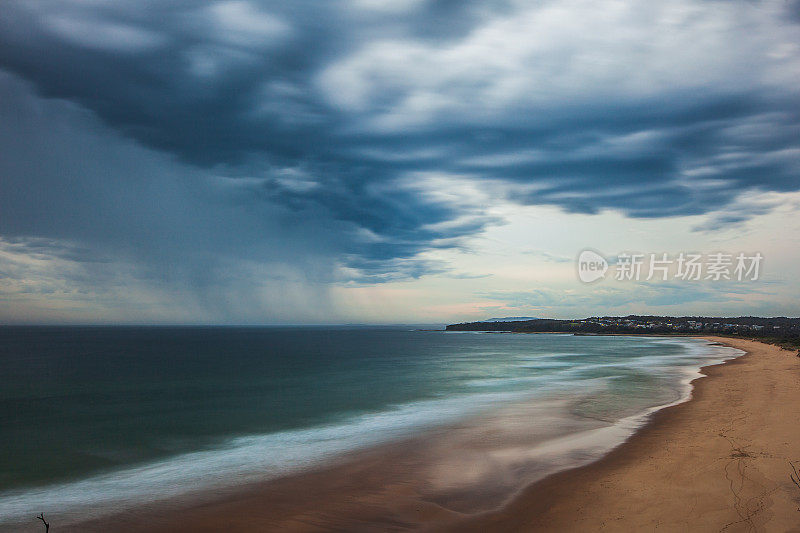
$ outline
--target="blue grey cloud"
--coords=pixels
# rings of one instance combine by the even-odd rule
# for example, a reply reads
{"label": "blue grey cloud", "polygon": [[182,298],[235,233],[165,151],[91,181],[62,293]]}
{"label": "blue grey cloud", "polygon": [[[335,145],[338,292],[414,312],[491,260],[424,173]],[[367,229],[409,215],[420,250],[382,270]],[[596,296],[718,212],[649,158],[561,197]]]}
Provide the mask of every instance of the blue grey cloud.
{"label": "blue grey cloud", "polygon": [[[186,269],[220,255],[240,261],[291,263],[320,283],[343,279],[376,282],[443,271],[448,266],[412,259],[423,251],[450,246],[500,220],[486,214],[488,206],[445,201],[418,184],[419,176],[439,175],[470,183],[498,199],[522,204],[555,205],[571,212],[594,213],[611,208],[629,216],[647,218],[720,212],[708,227],[720,228],[761,213],[764,209],[725,211],[751,192],[800,190],[800,52],[797,2],[681,0],[662,5],[639,1],[614,6],[579,0],[537,2],[421,0],[394,3],[369,0],[191,2],[184,0],[98,2],[7,0],[0,15],[0,89],[3,93],[0,236],[72,240],[85,250],[112,250],[153,266]],[[224,267],[195,267],[193,277],[217,279]]]}

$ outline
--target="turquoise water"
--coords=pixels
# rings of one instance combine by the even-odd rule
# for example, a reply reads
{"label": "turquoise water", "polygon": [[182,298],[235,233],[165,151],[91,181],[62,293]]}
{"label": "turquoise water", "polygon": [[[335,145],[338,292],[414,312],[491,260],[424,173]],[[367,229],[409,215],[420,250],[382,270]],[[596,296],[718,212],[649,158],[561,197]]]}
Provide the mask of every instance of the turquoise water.
{"label": "turquoise water", "polygon": [[698,339],[575,336],[551,334],[526,335],[417,331],[401,328],[6,328],[0,328],[0,521],[10,523],[46,509],[52,513],[95,513],[118,509],[127,502],[174,496],[200,489],[277,476],[314,465],[340,453],[410,435],[520,401],[573,397],[569,410],[557,416],[597,419],[610,423],[686,397],[689,380],[700,366],[731,357],[735,353]]}

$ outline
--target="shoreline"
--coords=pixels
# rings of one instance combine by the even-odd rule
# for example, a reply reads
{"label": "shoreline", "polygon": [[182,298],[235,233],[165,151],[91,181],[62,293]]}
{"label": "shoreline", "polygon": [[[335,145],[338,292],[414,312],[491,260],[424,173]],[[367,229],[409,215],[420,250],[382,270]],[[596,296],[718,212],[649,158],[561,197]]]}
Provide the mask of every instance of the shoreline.
{"label": "shoreline", "polygon": [[587,465],[555,473],[526,487],[512,502],[501,508],[434,529],[442,531],[629,531],[657,529],[663,531],[717,530],[732,531],[800,531],[800,490],[789,480],[790,461],[800,465],[800,359],[791,351],[758,341],[711,336],[698,336],[707,340],[746,351],[744,355],[720,364],[702,367],[702,376],[692,381],[692,398],[653,413],[649,421],[630,438],[599,459]]}
{"label": "shoreline", "polygon": [[[609,429],[616,432],[615,442],[587,461],[551,465],[534,479],[520,484],[506,494],[492,494],[487,483],[479,490],[454,491],[442,499],[419,489],[420,462],[431,459],[418,452],[428,446],[450,442],[459,445],[465,441],[451,438],[448,434],[465,429],[457,426],[437,429],[428,434],[354,453],[317,470],[262,483],[248,484],[233,490],[135,507],[129,511],[73,525],[64,524],[63,530],[85,531],[114,529],[125,531],[206,531],[247,529],[252,524],[260,524],[266,530],[308,531],[330,529],[384,530],[389,529],[469,529],[470,525],[496,520],[535,487],[565,473],[589,468],[603,461],[651,426],[661,413],[692,402],[699,376],[687,382],[690,387],[688,397],[641,414],[646,422],[628,429],[616,425]],[[484,458],[464,452],[476,452],[461,446],[457,455],[465,454],[460,468],[477,468],[468,461],[469,456],[481,463]],[[748,356],[742,355],[731,360],[703,367],[700,372],[708,376],[707,370],[730,364]],[[509,433],[498,437],[480,424],[479,428],[490,439],[508,440]],[[701,337],[708,342],[730,346],[724,339]],[[527,427],[532,419],[529,412],[526,418],[515,421]],[[308,510],[308,502],[320,503],[317,509]],[[474,419],[469,429],[474,435],[477,423]],[[498,419],[514,424],[514,418]],[[481,421],[490,426],[492,418]],[[483,500],[495,502],[487,507]],[[520,445],[530,446],[530,441]]]}

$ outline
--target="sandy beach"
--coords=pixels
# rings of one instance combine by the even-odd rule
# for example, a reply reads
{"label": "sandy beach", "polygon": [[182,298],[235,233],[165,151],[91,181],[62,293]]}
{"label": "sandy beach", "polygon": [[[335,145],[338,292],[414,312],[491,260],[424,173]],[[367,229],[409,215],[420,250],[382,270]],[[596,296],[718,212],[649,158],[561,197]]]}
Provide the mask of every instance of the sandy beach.
{"label": "sandy beach", "polygon": [[[326,530],[377,531],[413,529],[455,531],[800,531],[800,489],[790,482],[790,461],[800,461],[800,357],[769,345],[745,340],[708,338],[747,351],[747,355],[724,364],[703,369],[709,379],[696,380],[692,400],[657,412],[646,426],[599,461],[545,477],[509,498],[505,492],[449,490],[447,472],[459,472],[453,486],[470,476],[487,480],[486,486],[503,486],[502,477],[525,475],[540,479],[547,471],[516,472],[526,461],[487,462],[483,447],[474,444],[475,426],[450,428],[434,435],[379,448],[319,470],[196,501],[164,504],[80,525],[74,531],[214,531],[313,531]],[[527,411],[502,418],[509,427],[485,427],[485,442],[519,440],[519,449],[525,449],[525,426],[534,417]],[[431,470],[432,459],[446,466]]]}
{"label": "sandy beach", "polygon": [[559,473],[532,486],[501,511],[458,523],[452,530],[471,531],[800,531],[800,489],[789,480],[790,460],[800,466],[800,359],[792,352],[758,342],[726,338],[708,338],[745,350],[748,354],[725,364],[703,369],[708,378],[694,382],[693,400],[658,412],[650,424],[603,459],[588,466]]}

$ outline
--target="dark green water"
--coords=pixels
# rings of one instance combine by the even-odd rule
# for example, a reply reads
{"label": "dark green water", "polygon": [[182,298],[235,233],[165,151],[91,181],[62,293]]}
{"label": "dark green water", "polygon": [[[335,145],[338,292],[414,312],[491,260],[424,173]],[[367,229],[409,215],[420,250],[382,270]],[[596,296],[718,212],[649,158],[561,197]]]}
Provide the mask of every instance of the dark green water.
{"label": "dark green water", "polygon": [[0,522],[29,514],[45,501],[50,509],[116,505],[117,501],[174,495],[206,484],[241,478],[256,469],[264,475],[278,475],[290,469],[307,466],[337,453],[407,435],[522,398],[575,395],[577,407],[562,416],[585,416],[610,421],[679,399],[687,390],[687,378],[701,366],[724,355],[700,340],[617,337],[451,333],[388,328],[4,328],[0,335]]}

